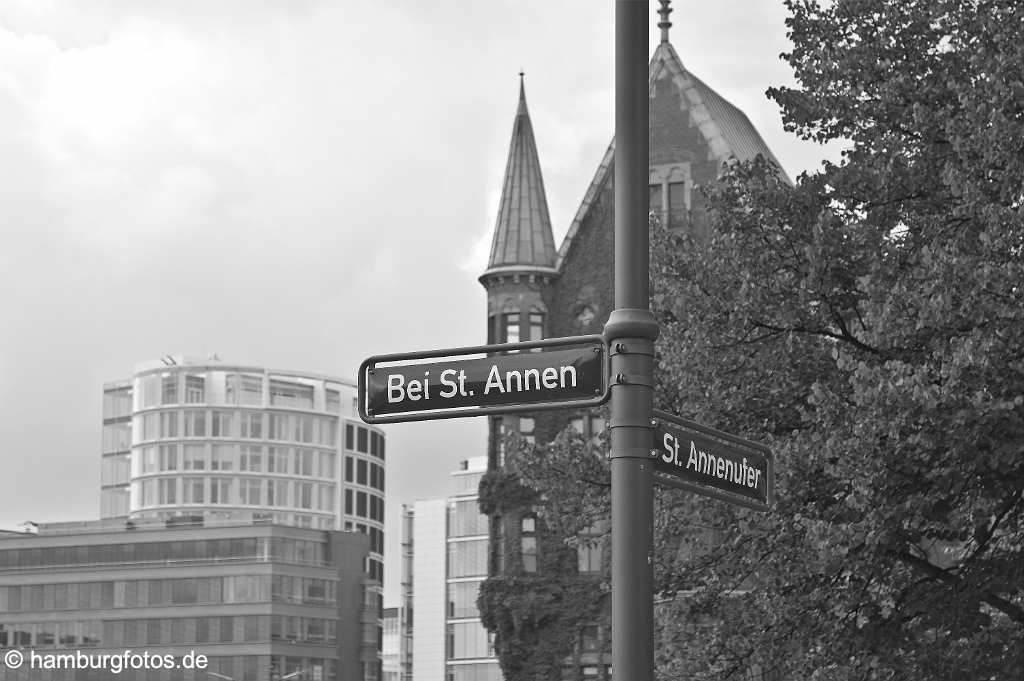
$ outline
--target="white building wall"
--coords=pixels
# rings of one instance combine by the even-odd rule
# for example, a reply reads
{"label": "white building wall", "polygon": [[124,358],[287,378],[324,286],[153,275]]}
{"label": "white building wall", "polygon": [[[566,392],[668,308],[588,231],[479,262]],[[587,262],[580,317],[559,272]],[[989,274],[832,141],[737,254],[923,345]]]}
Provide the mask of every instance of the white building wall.
{"label": "white building wall", "polygon": [[413,680],[418,681],[445,681],[446,633],[446,499],[419,501],[414,504],[413,569]]}

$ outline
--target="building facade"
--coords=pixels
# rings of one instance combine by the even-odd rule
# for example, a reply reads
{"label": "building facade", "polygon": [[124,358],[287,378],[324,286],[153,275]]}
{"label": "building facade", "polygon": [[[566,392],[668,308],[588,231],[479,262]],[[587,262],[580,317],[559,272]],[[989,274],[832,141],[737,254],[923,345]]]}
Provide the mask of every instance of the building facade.
{"label": "building facade", "polygon": [[[139,520],[127,525],[121,520],[43,525],[37,533],[6,533],[0,536],[0,648],[21,648],[27,661],[18,669],[0,665],[0,679],[43,680],[122,678],[143,681],[233,679],[249,681],[378,679],[379,660],[377,647],[379,611],[375,580],[365,572],[370,547],[367,535],[262,524],[194,524],[179,527],[161,520]],[[29,651],[52,659],[81,652],[97,662],[103,654],[121,655],[125,650],[172,658],[180,666],[191,653],[208,657],[207,667],[144,669],[124,667],[117,673],[112,667],[76,669],[77,663],[41,669],[29,662]]]}
{"label": "building facade", "polygon": [[[490,577],[485,585],[485,618],[498,634],[497,649],[508,680],[561,679],[610,679],[609,591],[606,587],[608,556],[600,541],[581,541],[574,557],[560,540],[545,545],[545,532],[528,498],[505,474],[507,433],[517,432],[528,441],[549,441],[570,424],[585,437],[597,436],[606,421],[600,409],[585,411],[553,411],[490,417],[487,491],[480,500],[490,515]],[[614,140],[603,157],[560,246],[555,247],[534,134],[521,81],[504,184],[487,268],[480,278],[488,301],[487,336],[489,342],[510,342],[600,333],[614,306]],[[728,164],[760,156],[782,168],[744,114],[685,68],[669,40],[669,2],[661,1],[661,38],[649,65],[649,206],[656,228],[685,231],[699,241],[708,235],[709,225],[702,188],[715,184]],[[601,527],[594,527],[594,536],[603,534]]]}
{"label": "building facade", "polygon": [[463,461],[463,467],[451,473],[455,489],[447,498],[415,502],[413,510],[413,680],[418,681],[503,681],[495,652],[493,636],[482,625],[477,605],[480,585],[487,576],[487,559],[489,551],[488,517],[480,512],[478,504],[478,486],[486,468],[486,456]]}
{"label": "building facade", "polygon": [[382,681],[412,681],[413,677],[413,552],[413,528],[414,516],[412,507],[403,504],[401,511],[401,550],[399,606],[384,608],[384,627],[382,657]]}
{"label": "building facade", "polygon": [[313,374],[272,370],[207,360],[171,356],[137,366],[131,379],[104,385],[101,475],[101,517],[157,518],[166,519],[188,516],[274,523],[319,529],[355,530],[371,537],[370,573],[383,584],[385,481],[385,438],[382,431],[359,421],[354,405],[356,386],[352,381]]}

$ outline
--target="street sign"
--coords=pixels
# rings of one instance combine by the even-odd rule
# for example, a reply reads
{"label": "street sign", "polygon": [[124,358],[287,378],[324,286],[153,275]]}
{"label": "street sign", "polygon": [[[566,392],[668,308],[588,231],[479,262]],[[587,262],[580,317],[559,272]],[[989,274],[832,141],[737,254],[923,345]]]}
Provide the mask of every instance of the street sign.
{"label": "street sign", "polygon": [[593,406],[603,404],[608,398],[608,370],[604,339],[600,334],[515,343],[375,356],[363,361],[358,374],[358,407],[361,418],[368,423],[385,423]]}
{"label": "street sign", "polygon": [[655,422],[653,456],[655,460],[654,468],[658,482],[763,511],[768,511],[774,502],[774,465],[771,451],[765,446],[675,416],[659,410],[653,410]]}

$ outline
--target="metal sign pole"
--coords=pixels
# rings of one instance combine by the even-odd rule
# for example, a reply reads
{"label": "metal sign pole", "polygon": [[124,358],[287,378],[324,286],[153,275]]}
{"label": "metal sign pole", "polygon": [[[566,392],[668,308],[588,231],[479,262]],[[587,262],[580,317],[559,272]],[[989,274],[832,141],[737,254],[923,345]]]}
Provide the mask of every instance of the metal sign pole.
{"label": "metal sign pole", "polygon": [[648,38],[649,0],[616,0],[615,57],[615,307],[604,330],[611,362],[612,596],[612,677],[618,681],[653,681],[653,582],[652,567],[653,489],[652,468],[653,348],[660,329],[649,309],[649,282],[648,181],[649,169]]}

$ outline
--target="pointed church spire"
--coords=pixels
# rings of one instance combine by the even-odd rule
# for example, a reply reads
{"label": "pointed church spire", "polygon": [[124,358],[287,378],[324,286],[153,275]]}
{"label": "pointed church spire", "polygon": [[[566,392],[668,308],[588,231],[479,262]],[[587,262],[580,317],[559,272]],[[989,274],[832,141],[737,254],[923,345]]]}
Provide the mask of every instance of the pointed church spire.
{"label": "pointed church spire", "polygon": [[661,6],[658,13],[661,17],[661,21],[657,24],[661,31],[661,43],[669,43],[669,38],[668,31],[672,25],[669,19],[669,14],[673,11],[670,7],[670,0],[660,0],[660,4]]}
{"label": "pointed church spire", "polygon": [[532,125],[527,108],[523,75],[520,71],[520,91],[498,214],[486,274],[497,268],[554,268],[557,257]]}

